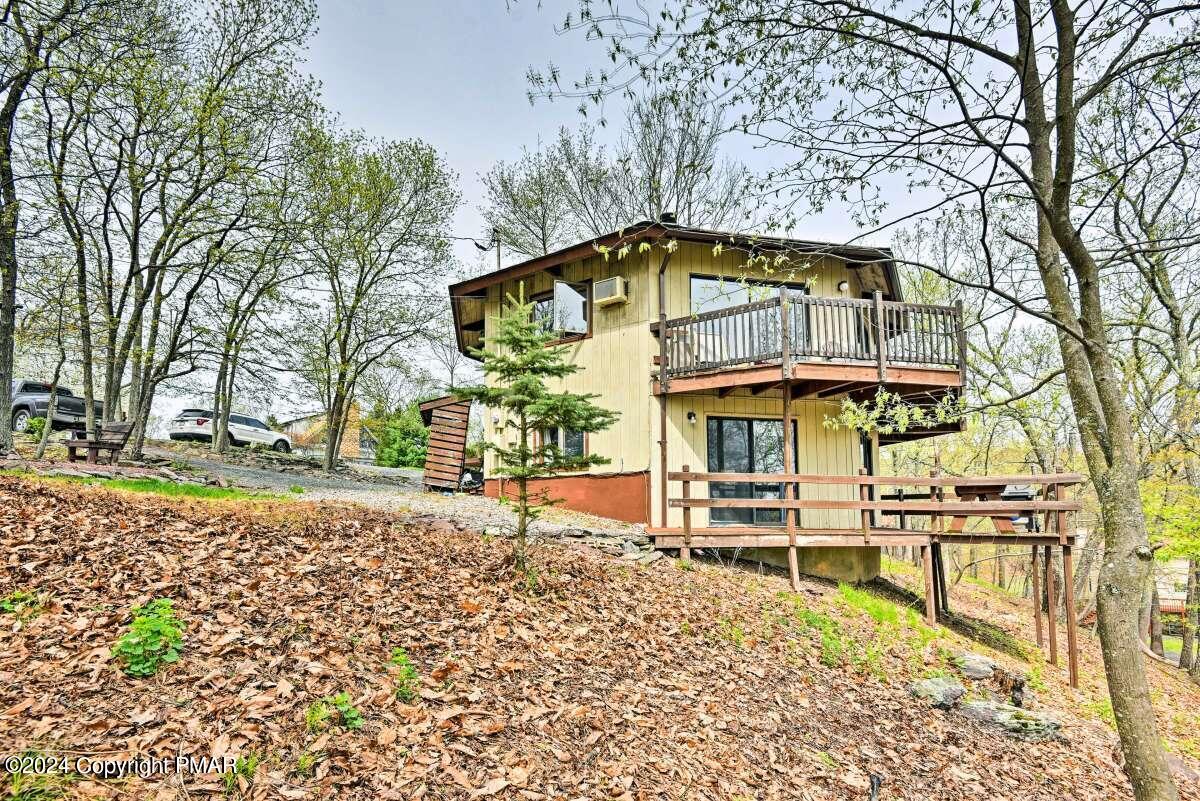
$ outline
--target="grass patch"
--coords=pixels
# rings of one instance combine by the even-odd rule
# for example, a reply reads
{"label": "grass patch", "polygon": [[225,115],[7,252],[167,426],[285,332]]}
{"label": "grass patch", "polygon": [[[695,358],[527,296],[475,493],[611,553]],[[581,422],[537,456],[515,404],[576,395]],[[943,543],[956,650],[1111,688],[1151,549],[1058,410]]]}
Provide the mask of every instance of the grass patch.
{"label": "grass patch", "polygon": [[280,499],[284,496],[253,492],[242,489],[187,483],[179,483],[153,478],[115,478],[109,479],[87,476],[69,476],[43,475],[22,470],[0,470],[0,475],[4,475],[49,483],[93,486],[136,493],[151,494],[167,497],[213,500],[263,500]]}
{"label": "grass patch", "polygon": [[729,642],[739,649],[744,650],[747,648],[747,641],[745,632],[742,626],[731,620],[726,618],[719,621],[718,630],[718,635],[723,639]]}
{"label": "grass patch", "polygon": [[242,489],[186,483],[178,483],[148,478],[146,479],[110,479],[100,481],[101,485],[108,488],[138,493],[147,493],[170,497],[182,497],[212,500],[244,500],[262,497]]}
{"label": "grass patch", "polygon": [[876,624],[898,625],[900,617],[898,607],[891,602],[848,584],[840,583],[838,587],[839,595],[846,604],[852,608],[862,611],[874,620]]}
{"label": "grass patch", "polygon": [[244,780],[247,786],[252,785],[257,768],[260,762],[260,757],[253,753],[243,757],[236,757],[234,768],[222,776],[225,792],[231,796],[239,787],[239,780]]}
{"label": "grass patch", "polygon": [[1082,707],[1102,720],[1105,724],[1114,729],[1116,728],[1116,723],[1115,716],[1110,699],[1105,698],[1100,700],[1085,702]]}
{"label": "grass patch", "polygon": [[319,760],[318,755],[308,751],[303,751],[296,759],[292,772],[299,776],[306,777],[311,776],[316,765]]}
{"label": "grass patch", "polygon": [[53,801],[68,797],[70,785],[80,778],[75,774],[59,770],[56,761],[59,757],[48,757],[35,751],[28,751],[16,757],[29,766],[36,764],[37,760],[46,760],[48,764],[54,761],[54,765],[43,770],[34,772],[23,772],[19,764],[16,770],[8,773],[7,779],[0,789],[7,791],[5,797],[9,801]]}
{"label": "grass patch", "polygon": [[900,606],[867,590],[844,583],[838,587],[838,605],[846,610],[859,612],[869,620],[867,633],[845,625],[838,613],[831,614],[810,608],[803,597],[789,593],[780,593],[779,597],[791,602],[791,620],[800,625],[814,637],[820,652],[820,661],[828,667],[837,668],[848,665],[858,672],[872,675],[882,680],[888,679],[883,660],[889,652],[907,660],[915,675],[925,669],[924,657],[927,647],[938,635],[937,631],[925,625],[919,615],[913,609]]}

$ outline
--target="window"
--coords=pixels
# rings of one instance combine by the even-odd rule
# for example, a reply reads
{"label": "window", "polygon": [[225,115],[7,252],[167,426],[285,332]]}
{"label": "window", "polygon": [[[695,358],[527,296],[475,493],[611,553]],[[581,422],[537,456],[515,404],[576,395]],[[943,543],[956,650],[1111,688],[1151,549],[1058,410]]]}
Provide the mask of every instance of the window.
{"label": "window", "polygon": [[531,300],[534,308],[533,317],[547,330],[555,333],[561,338],[588,335],[590,328],[590,285],[585,283],[575,284],[557,280],[552,291],[535,296]]}
{"label": "window", "polygon": [[569,458],[578,458],[584,456],[586,451],[585,436],[583,432],[559,428],[554,429],[546,429],[540,432],[543,445],[553,445],[559,448],[562,455]]}
{"label": "window", "polygon": [[[769,473],[783,472],[783,427],[781,419],[758,419],[709,417],[707,421],[708,472]],[[781,525],[783,520],[782,510],[749,508],[711,508],[710,523],[714,525]],[[743,498],[778,499],[783,497],[782,485],[775,483],[714,482],[709,483],[710,498]],[[797,429],[793,421],[793,445]]]}
{"label": "window", "polygon": [[[725,354],[743,353],[748,346],[756,352],[764,354],[780,350],[780,337],[777,309],[768,308],[713,320],[706,324],[706,334],[720,338],[718,342],[708,342],[705,346],[709,351]],[[690,280],[690,304],[692,314],[715,311],[768,299],[778,295],[780,284],[763,280],[691,275]],[[792,307],[790,334],[793,350],[804,350],[809,346],[808,308],[798,304]],[[802,284],[784,283],[785,287],[795,295],[808,295],[808,288]],[[747,342],[746,328],[751,329],[753,341]]]}
{"label": "window", "polygon": [[[690,301],[692,314],[728,308],[767,299],[778,293],[779,283],[755,279],[744,279],[729,277],[691,275],[690,280]],[[782,285],[797,294],[808,294],[807,285],[787,283]]]}

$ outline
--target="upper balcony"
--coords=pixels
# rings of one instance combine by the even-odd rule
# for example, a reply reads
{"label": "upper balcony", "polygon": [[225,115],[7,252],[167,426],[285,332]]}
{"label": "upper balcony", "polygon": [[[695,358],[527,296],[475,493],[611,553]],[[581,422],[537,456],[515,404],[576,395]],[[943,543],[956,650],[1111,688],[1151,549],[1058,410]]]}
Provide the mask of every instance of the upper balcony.
{"label": "upper balcony", "polygon": [[756,394],[781,387],[786,379],[794,397],[829,397],[883,384],[903,395],[962,387],[965,376],[965,345],[961,304],[953,307],[885,301],[878,292],[870,300],[807,296],[784,288],[768,299],[651,324],[654,334],[660,335],[655,393],[682,393],[713,390],[725,395],[740,387],[750,387]]}

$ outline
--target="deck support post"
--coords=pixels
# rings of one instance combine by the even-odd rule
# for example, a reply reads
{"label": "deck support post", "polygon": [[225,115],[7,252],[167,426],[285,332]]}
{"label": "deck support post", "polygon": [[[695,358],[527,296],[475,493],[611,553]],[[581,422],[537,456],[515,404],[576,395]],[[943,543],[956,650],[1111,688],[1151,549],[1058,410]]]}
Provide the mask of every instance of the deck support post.
{"label": "deck support post", "polygon": [[659,386],[660,426],[659,436],[660,466],[660,527],[667,528],[668,500],[668,483],[667,479],[668,465],[668,452],[667,431],[668,425],[667,400],[669,373],[667,332],[666,295],[666,278],[665,273],[671,259],[671,252],[667,251],[664,255],[658,270],[659,365]]}
{"label": "deck support post", "polygon": [[1041,611],[1042,596],[1039,572],[1040,568],[1039,561],[1039,545],[1033,545],[1030,564],[1031,576],[1036,642],[1039,649],[1044,648],[1044,640]]}
{"label": "deck support post", "polygon": [[1057,631],[1057,601],[1056,597],[1054,564],[1052,556],[1052,546],[1046,545],[1044,549],[1045,567],[1045,583],[1047,603],[1047,628],[1049,647],[1049,661],[1051,665],[1058,666]]}
{"label": "deck support post", "polygon": [[937,625],[937,617],[933,573],[932,550],[932,542],[920,546],[923,568],[925,595],[925,614],[926,622],[931,626]]}
{"label": "deck support post", "polygon": [[[945,531],[945,518],[940,510],[931,513],[930,528],[932,536],[931,544],[935,590],[938,596],[938,607],[944,614],[949,614],[950,610],[948,601],[941,547],[941,543],[935,538]],[[930,500],[940,503],[944,502],[944,489],[937,483],[930,483]],[[941,477],[940,456],[935,453],[934,462],[934,468],[930,473],[931,478],[937,478]]]}
{"label": "deck support post", "polygon": [[[686,505],[682,508],[683,524],[683,544],[680,550],[680,556],[683,561],[690,561],[691,539],[692,535],[691,516],[691,507]],[[685,478],[682,482],[682,497],[685,501],[690,498],[690,481]],[[690,465],[683,465],[682,469],[684,473],[690,472]]]}
{"label": "deck support post", "polygon": [[950,611],[944,561],[941,542],[934,542],[932,546],[933,550],[933,556],[936,584],[939,595],[939,608],[943,613],[948,615]]}
{"label": "deck support post", "polygon": [[[870,545],[871,539],[871,512],[865,509],[861,510],[861,524],[864,541],[864,545]],[[868,485],[862,482],[859,486],[860,500],[866,502],[870,501],[870,493]],[[858,472],[861,477],[867,475],[867,471],[866,467],[860,467]]]}
{"label": "deck support post", "polygon": [[[791,304],[787,287],[781,287],[779,291],[780,308],[781,342],[783,453],[784,473],[794,473],[798,470],[795,462],[792,433],[791,358],[790,326]],[[793,592],[798,592],[800,588],[797,547],[796,520],[799,515],[799,509],[783,508],[783,516],[788,539],[788,552],[787,557],[790,582]],[[793,500],[795,485],[789,481],[784,483],[784,500]]]}
{"label": "deck support post", "polygon": [[1073,556],[1071,546],[1065,545],[1061,547],[1063,552],[1065,605],[1069,674],[1071,687],[1078,688],[1079,684],[1078,670],[1077,617],[1074,594]]}

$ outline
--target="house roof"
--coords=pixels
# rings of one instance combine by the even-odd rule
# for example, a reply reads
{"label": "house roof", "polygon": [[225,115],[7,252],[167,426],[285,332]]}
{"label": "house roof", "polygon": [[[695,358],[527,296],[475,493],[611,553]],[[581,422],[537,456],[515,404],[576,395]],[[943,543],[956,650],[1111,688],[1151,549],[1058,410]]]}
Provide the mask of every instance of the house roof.
{"label": "house roof", "polygon": [[790,238],[757,235],[700,228],[665,222],[640,221],[613,232],[560,249],[552,253],[540,256],[451,285],[449,291],[457,341],[460,350],[466,353],[461,336],[460,308],[463,300],[473,296],[478,297],[490,286],[532,275],[557,266],[594,255],[598,247],[612,248],[647,240],[668,239],[768,250],[783,250],[807,254],[827,254],[843,260],[852,268],[872,264],[881,265],[891,300],[902,300],[902,292],[891,249]]}

